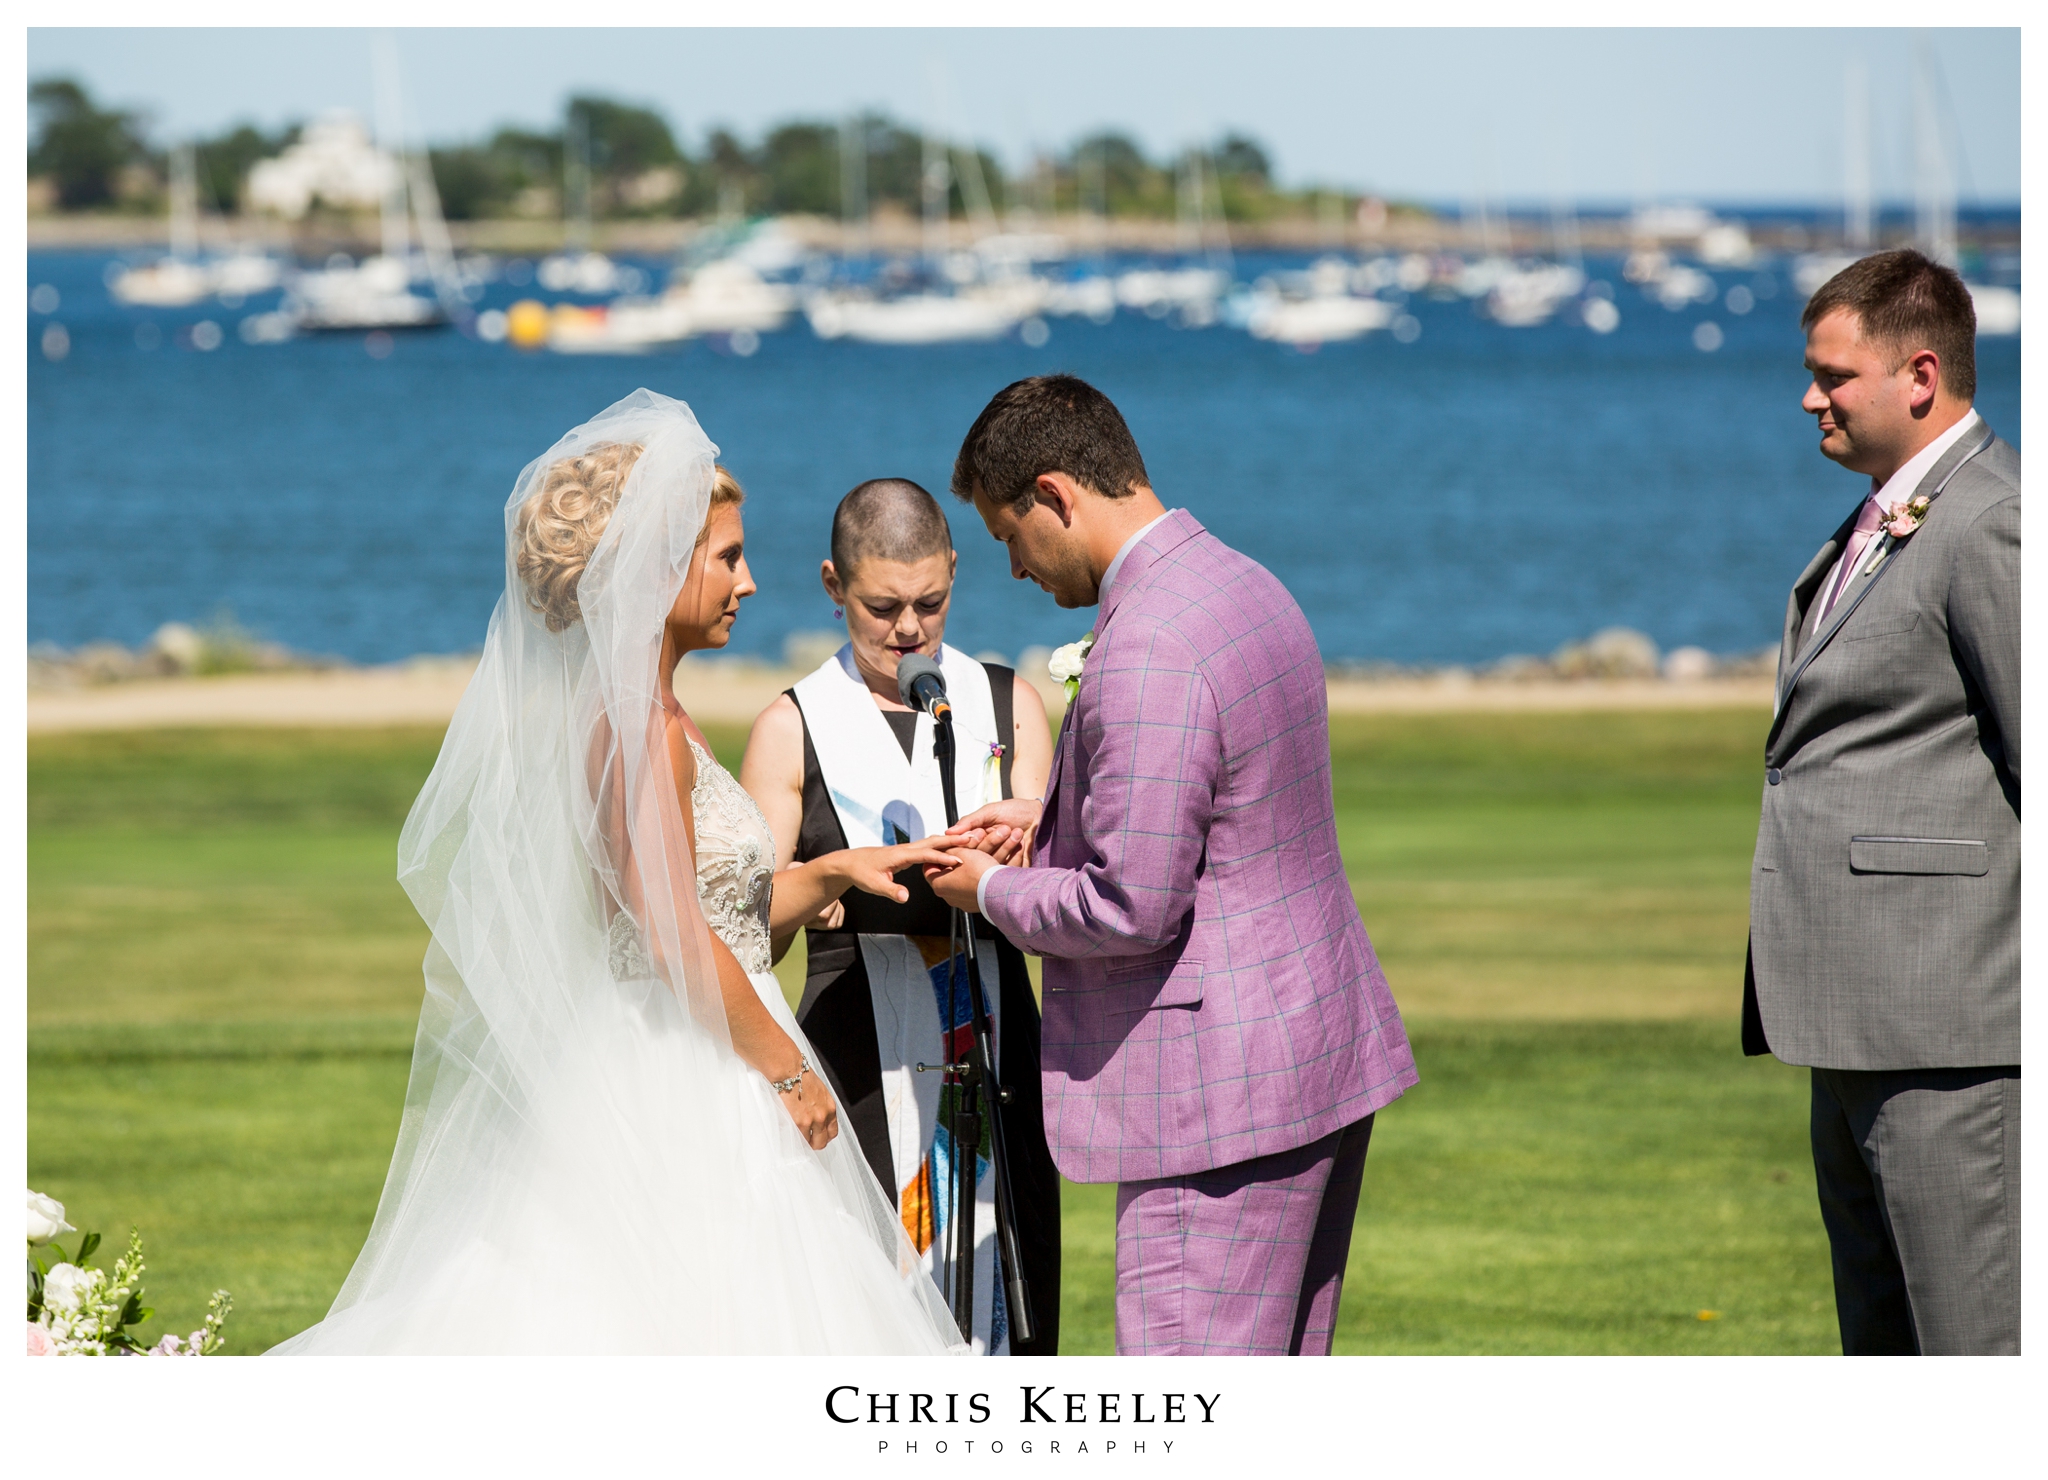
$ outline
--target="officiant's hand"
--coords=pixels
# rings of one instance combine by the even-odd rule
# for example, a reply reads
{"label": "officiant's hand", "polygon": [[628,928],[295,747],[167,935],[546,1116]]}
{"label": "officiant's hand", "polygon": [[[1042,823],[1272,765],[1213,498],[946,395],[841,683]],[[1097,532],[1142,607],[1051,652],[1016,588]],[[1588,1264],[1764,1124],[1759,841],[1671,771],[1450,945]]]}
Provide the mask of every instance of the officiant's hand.
{"label": "officiant's hand", "polygon": [[1028,866],[1031,846],[1042,815],[1042,802],[1031,798],[1013,798],[986,805],[969,814],[948,830],[948,835],[942,846],[954,846],[972,835],[974,841],[968,844],[990,855],[995,862]]}
{"label": "officiant's hand", "polygon": [[953,840],[957,845],[947,857],[948,868],[926,866],[925,875],[934,891],[943,902],[971,913],[978,911],[978,882],[981,876],[997,865],[997,859],[979,846],[982,838],[974,832]]}

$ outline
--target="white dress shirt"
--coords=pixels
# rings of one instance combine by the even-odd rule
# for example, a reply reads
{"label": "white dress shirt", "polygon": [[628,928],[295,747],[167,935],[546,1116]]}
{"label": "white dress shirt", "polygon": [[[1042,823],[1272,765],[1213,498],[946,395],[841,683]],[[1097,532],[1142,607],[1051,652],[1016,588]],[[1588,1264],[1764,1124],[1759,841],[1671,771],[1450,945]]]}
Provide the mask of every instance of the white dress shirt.
{"label": "white dress shirt", "polygon": [[[1983,423],[1972,407],[1953,426],[1941,433],[1897,470],[1881,485],[1873,478],[1870,499],[1888,516],[1890,504],[1908,499],[1934,464],[1967,433]],[[1815,629],[1824,621],[1841,595],[1850,573],[1875,537],[1861,541],[1853,535],[1845,543],[1844,551],[1821,588],[1823,597],[1814,622]]]}
{"label": "white dress shirt", "polygon": [[[1098,602],[1101,594],[1111,589],[1123,563],[1138,542],[1173,511],[1169,510],[1147,523],[1127,538],[1111,561],[1098,585]],[[984,872],[977,884],[977,909],[985,914],[985,892],[988,881],[997,869],[1013,866],[1005,864],[998,864]]]}

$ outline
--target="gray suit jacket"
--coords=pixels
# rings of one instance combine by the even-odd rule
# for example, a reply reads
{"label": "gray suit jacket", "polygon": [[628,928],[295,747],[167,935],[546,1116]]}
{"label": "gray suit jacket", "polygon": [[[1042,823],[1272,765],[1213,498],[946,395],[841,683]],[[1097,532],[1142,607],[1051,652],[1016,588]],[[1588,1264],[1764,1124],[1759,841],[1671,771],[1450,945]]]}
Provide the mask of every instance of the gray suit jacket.
{"label": "gray suit jacket", "polygon": [[1920,530],[1891,549],[1874,573],[1856,576],[1823,623],[1806,634],[1806,616],[1853,527],[1853,515],[1813,558],[1790,593],[1779,662],[1777,711],[1765,747],[1766,778],[1752,875],[1750,957],[1744,1004],[1744,1049],[1803,1065],[1864,1070],[2014,1065],[2020,1062],[2020,458],[1980,423],[1943,455],[1915,491],[1937,496]]}

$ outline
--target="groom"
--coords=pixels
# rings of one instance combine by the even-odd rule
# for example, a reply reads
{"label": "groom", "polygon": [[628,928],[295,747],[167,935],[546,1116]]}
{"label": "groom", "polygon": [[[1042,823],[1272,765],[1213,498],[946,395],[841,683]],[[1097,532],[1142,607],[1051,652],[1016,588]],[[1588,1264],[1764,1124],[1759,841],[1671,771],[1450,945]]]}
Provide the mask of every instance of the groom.
{"label": "groom", "polygon": [[1093,645],[1065,716],[1045,803],[1001,802],[963,818],[961,864],[933,881],[947,902],[984,913],[1013,943],[1045,958],[1042,1057],[1047,1135],[1060,1170],[1075,1182],[1117,1182],[1117,1339],[1119,1354],[1328,1354],[1374,1113],[1418,1080],[1404,1029],[1344,875],[1334,820],[1325,682],[1317,644],[1299,607],[1272,574],[1157,498],[1126,422],[1103,394],[1079,379],[1059,374],[1018,381],[998,393],[967,432],[951,482],[1009,551],[1013,576],[1032,579],[1065,608],[1099,605]]}

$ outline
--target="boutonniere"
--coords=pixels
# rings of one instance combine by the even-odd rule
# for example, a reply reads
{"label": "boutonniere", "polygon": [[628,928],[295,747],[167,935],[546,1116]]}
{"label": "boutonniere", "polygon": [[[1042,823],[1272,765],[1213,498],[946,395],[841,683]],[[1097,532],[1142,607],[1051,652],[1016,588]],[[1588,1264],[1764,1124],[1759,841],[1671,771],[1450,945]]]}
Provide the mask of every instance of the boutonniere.
{"label": "boutonniere", "polygon": [[1887,538],[1880,543],[1863,573],[1867,576],[1875,572],[1894,547],[1915,533],[1924,522],[1931,507],[1931,500],[1924,494],[1908,500],[1895,501],[1885,508],[1885,521],[1882,528]]}
{"label": "boutonniere", "polygon": [[1063,685],[1067,700],[1070,704],[1074,701],[1087,658],[1095,642],[1095,633],[1091,630],[1079,641],[1062,646],[1053,652],[1048,663],[1050,677]]}
{"label": "boutonniere", "polygon": [[984,796],[991,798],[1000,796],[1001,763],[1006,751],[1005,745],[998,741],[990,741],[988,747],[988,752],[984,766]]}

